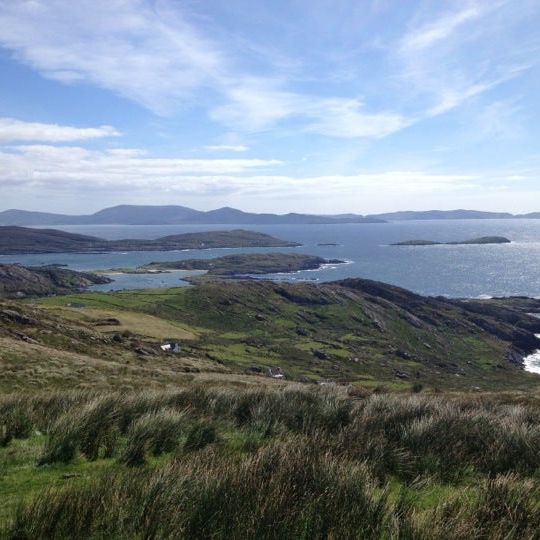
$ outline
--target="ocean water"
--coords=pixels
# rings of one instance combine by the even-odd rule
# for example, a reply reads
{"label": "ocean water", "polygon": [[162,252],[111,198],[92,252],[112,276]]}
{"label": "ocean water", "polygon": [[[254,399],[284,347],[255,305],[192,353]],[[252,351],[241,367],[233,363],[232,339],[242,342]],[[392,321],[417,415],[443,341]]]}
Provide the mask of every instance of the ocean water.
{"label": "ocean water", "polygon": [[[532,373],[540,374],[540,350],[537,350],[536,352],[528,356],[523,359],[524,369]],[[540,334],[535,335],[540,339]]]}
{"label": "ocean water", "polygon": [[[63,264],[75,270],[94,270],[121,267],[135,267],[149,262],[214,257],[234,253],[293,251],[346,260],[348,264],[327,266],[319,270],[267,276],[272,279],[293,281],[304,280],[319,282],[338,280],[350,277],[368,278],[398,285],[425,295],[442,295],[450,297],[479,297],[521,295],[540,297],[540,220],[461,220],[457,221],[417,221],[380,224],[300,225],[233,226],[229,225],[204,226],[198,225],[154,226],[74,226],[56,227],[67,231],[113,239],[128,238],[153,238],[176,233],[243,228],[264,232],[283,239],[301,242],[304,246],[296,248],[219,249],[166,252],[142,252],[91,254],[67,254],[0,256],[0,262],[19,262],[26,265]],[[95,287],[102,290],[178,286],[187,284],[180,279],[186,273],[176,272],[169,274],[114,275],[114,284]],[[487,245],[408,247],[389,246],[394,242],[412,239],[426,239],[440,241],[459,241],[487,235],[505,236],[512,240],[511,244]],[[335,242],[336,246],[318,245]]]}

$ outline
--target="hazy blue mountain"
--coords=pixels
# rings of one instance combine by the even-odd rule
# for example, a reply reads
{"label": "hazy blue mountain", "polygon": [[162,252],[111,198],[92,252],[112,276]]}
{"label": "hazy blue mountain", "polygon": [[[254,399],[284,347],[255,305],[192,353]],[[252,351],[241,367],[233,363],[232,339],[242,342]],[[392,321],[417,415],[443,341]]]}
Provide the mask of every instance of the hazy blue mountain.
{"label": "hazy blue mountain", "polygon": [[25,225],[46,225],[69,224],[75,223],[77,218],[76,216],[72,216],[60,214],[26,211],[13,209],[0,212],[0,225],[12,225],[16,226]]}
{"label": "hazy blue mountain", "polygon": [[205,212],[196,210],[182,206],[154,206],[121,205],[104,209],[90,215],[69,215],[35,212],[20,210],[8,210],[0,213],[0,225],[61,225],[84,224],[111,224],[144,225],[189,224],[319,224],[347,222],[363,222],[376,223],[383,222],[381,218],[373,217],[367,218],[359,215],[335,216],[322,216],[291,213],[283,215],[250,213],[228,207]]}
{"label": "hazy blue mountain", "polygon": [[449,211],[432,210],[428,211],[403,211],[371,215],[366,217],[374,217],[389,221],[420,220],[441,220],[464,219],[510,219],[516,217],[510,213],[500,212],[486,212],[482,211],[458,209]]}
{"label": "hazy blue mountain", "polygon": [[185,207],[172,205],[166,206],[147,206],[121,205],[101,210],[89,216],[80,216],[86,218],[88,224],[122,224],[155,225],[184,223],[191,220],[198,221],[205,213]]}
{"label": "hazy blue mountain", "polygon": [[322,215],[314,215],[297,213],[279,214],[246,212],[229,207],[225,207],[209,211],[200,211],[179,205],[156,206],[132,205],[120,205],[102,210],[90,215],[69,215],[18,210],[7,210],[0,213],[0,225],[36,226],[43,225],[105,224],[142,225],[203,224],[245,225],[256,224],[324,224],[347,223],[381,223],[387,221],[481,219],[510,219],[517,218],[540,219],[540,212],[518,215],[505,212],[490,212],[460,209],[448,211],[435,210],[425,211],[401,211],[364,216],[356,214]]}

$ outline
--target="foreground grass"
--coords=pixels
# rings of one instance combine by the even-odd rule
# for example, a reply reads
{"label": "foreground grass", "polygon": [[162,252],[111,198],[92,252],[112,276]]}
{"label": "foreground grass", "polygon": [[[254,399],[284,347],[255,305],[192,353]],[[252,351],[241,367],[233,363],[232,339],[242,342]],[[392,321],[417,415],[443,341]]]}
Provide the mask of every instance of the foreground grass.
{"label": "foreground grass", "polygon": [[0,399],[0,496],[5,503],[0,514],[3,538],[454,538],[536,538],[540,525],[540,410],[539,406],[505,403],[492,397],[375,395],[349,390],[290,386],[277,389],[238,390],[194,387],[182,390],[135,393],[89,392],[55,393],[7,397]]}

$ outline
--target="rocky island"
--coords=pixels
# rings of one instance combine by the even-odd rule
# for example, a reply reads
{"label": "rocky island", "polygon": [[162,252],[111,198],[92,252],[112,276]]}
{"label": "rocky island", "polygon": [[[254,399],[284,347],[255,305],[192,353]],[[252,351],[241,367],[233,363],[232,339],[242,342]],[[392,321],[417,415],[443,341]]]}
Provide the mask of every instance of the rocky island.
{"label": "rocky island", "polygon": [[252,274],[259,275],[292,272],[307,270],[315,270],[326,264],[341,264],[345,262],[338,259],[325,259],[321,257],[303,254],[283,253],[264,253],[262,254],[246,254],[230,255],[209,259],[190,259],[181,261],[163,262],[154,262],[139,268],[139,271],[199,270],[206,271],[207,275],[227,277]]}
{"label": "rocky island", "polygon": [[55,266],[31,267],[26,267],[16,264],[0,264],[0,297],[13,298],[32,296],[46,296],[79,292],[92,285],[111,283],[113,280],[106,276],[85,272],[79,272]]}
{"label": "rocky island", "polygon": [[441,242],[426,240],[409,240],[390,244],[393,246],[423,246],[446,245],[475,245],[498,244],[502,244],[511,243],[511,240],[505,237],[499,236],[486,236],[473,239],[461,241]]}
{"label": "rocky island", "polygon": [[110,240],[53,229],[39,229],[11,226],[0,227],[0,255],[58,253],[97,253],[123,251],[168,251],[190,249],[232,248],[251,247],[295,247],[301,244],[275,238],[266,234],[247,230],[215,231],[188,233],[165,236],[155,239],[132,239]]}

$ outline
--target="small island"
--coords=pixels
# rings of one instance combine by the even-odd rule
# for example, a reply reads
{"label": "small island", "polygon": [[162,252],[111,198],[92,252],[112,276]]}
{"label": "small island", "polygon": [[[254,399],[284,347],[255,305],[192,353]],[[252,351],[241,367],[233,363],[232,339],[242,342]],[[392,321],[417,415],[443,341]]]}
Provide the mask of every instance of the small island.
{"label": "small island", "polygon": [[390,244],[393,246],[424,246],[447,245],[476,245],[499,244],[511,243],[511,240],[505,237],[499,236],[486,236],[473,239],[461,241],[443,242],[439,242],[427,240],[409,240]]}
{"label": "small island", "polygon": [[317,256],[287,253],[265,253],[261,254],[246,254],[230,255],[209,259],[194,259],[166,262],[155,262],[139,267],[137,271],[167,271],[182,270],[205,271],[208,276],[231,277],[242,275],[258,275],[295,272],[305,270],[316,270],[327,264],[341,264],[345,262],[337,259],[326,259]]}
{"label": "small island", "polygon": [[0,255],[58,253],[94,253],[136,251],[167,251],[193,249],[232,248],[259,247],[296,247],[302,244],[276,238],[266,234],[247,230],[213,231],[189,233],[171,235],[149,240],[145,239],[132,239],[110,240],[52,229],[38,229],[10,226],[0,227]]}

